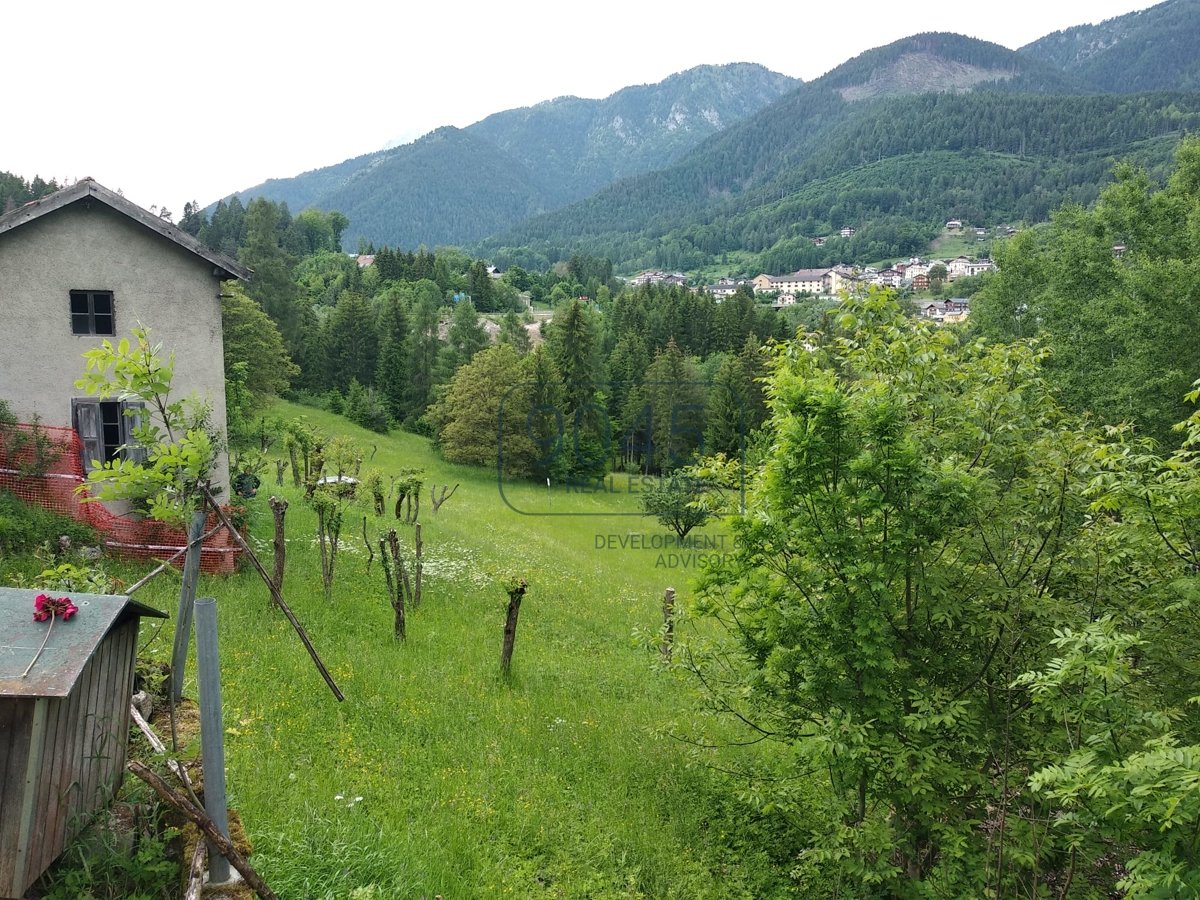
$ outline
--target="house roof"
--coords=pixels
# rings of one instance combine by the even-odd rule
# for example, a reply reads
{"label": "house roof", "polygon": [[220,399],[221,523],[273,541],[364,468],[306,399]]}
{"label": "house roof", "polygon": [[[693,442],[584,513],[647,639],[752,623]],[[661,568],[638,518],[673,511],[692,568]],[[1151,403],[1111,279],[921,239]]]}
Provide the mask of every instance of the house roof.
{"label": "house roof", "polygon": [[166,238],[214,266],[214,274],[221,279],[234,278],[248,280],[252,274],[250,270],[225,255],[214,250],[169,222],[133,203],[90,178],[86,178],[39,200],[28,203],[0,217],[0,235],[71,204],[96,200]]}
{"label": "house roof", "polygon": [[55,619],[45,647],[26,677],[21,677],[45,639],[50,622],[38,622],[33,619],[35,597],[42,592],[34,590],[0,588],[0,697],[65,697],[69,695],[86,664],[111,628],[133,616],[167,617],[164,613],[120,595],[104,595],[50,591],[54,595],[65,593],[78,608],[78,613],[66,621]]}

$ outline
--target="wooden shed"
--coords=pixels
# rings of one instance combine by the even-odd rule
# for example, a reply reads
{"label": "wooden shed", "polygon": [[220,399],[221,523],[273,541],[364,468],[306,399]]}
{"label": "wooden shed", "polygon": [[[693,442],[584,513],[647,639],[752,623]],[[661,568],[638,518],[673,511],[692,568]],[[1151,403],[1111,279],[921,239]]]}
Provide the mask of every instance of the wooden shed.
{"label": "wooden shed", "polygon": [[[143,616],[165,617],[164,613],[117,595],[68,594],[79,611],[68,620],[34,621],[36,590],[0,589],[0,898],[19,898],[65,848],[69,841],[111,800],[120,784],[126,759],[139,620]],[[36,656],[51,626],[48,642],[27,675],[22,674]]]}

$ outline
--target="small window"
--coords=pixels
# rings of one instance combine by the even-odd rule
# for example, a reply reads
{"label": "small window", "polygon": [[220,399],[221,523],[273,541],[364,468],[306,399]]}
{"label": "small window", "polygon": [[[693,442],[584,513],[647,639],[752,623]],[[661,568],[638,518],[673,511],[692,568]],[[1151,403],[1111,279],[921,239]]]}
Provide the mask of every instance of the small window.
{"label": "small window", "polygon": [[115,329],[113,295],[111,291],[70,291],[70,308],[72,333],[78,335],[115,335]]}

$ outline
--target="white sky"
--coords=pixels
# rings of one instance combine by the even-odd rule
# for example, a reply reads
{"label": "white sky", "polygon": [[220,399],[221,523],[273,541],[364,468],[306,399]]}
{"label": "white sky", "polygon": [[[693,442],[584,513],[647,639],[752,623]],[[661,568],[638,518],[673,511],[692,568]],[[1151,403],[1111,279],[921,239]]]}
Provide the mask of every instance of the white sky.
{"label": "white sky", "polygon": [[923,31],[955,31],[1015,48],[1055,30],[1153,6],[1144,0],[1015,0],[1003,3],[956,0],[808,0],[741,0],[735,3],[610,0],[588,4],[539,0],[428,2],[364,0],[319,3],[212,0],[198,4],[121,0],[106,3],[49,1],[8,3],[0,19],[5,75],[0,171],[70,180],[88,175],[144,206],[165,204],[178,218],[187,199],[207,203],[271,177],[287,177],[418,136],[440,125],[465,126],[498,111],[565,95],[604,97],[627,85],[654,82],[691,66],[749,60],[794,77],[812,79],[865,50]]}

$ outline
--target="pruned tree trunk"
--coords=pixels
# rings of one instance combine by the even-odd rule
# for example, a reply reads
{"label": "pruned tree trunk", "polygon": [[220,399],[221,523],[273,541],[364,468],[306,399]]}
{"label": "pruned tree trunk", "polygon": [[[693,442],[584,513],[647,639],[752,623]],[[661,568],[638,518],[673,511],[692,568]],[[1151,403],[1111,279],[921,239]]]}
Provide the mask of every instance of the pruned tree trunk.
{"label": "pruned tree trunk", "polygon": [[294,485],[298,490],[303,482],[304,470],[300,467],[296,446],[289,446],[288,448],[290,463]]}
{"label": "pruned tree trunk", "polygon": [[276,459],[276,482],[277,486],[283,486],[284,482],[284,472],[288,465],[288,461],[281,459]]}
{"label": "pruned tree trunk", "polygon": [[431,484],[431,500],[434,514],[437,514],[444,502],[452,496],[460,485],[456,483],[453,488],[448,490],[448,485],[443,485],[440,490],[440,496],[436,487]]}
{"label": "pruned tree trunk", "polygon": [[374,552],[367,532],[367,516],[364,515],[362,522],[362,532],[365,547],[368,553],[367,576],[369,577],[373,561]]}
{"label": "pruned tree trunk", "polygon": [[527,589],[527,582],[523,579],[519,579],[508,588],[509,601],[504,630],[501,660],[501,672],[506,678],[510,673],[512,656],[515,643],[519,611],[522,599]]}
{"label": "pruned tree trunk", "polygon": [[414,609],[419,607],[422,597],[423,559],[423,546],[420,523],[414,522],[414,549],[415,553],[414,570],[414,580],[413,605]]}
{"label": "pruned tree trunk", "polygon": [[405,603],[411,592],[396,530],[390,528],[386,535],[379,538],[381,562],[385,577],[389,602],[395,612],[394,627],[394,639],[400,641],[406,640]]}
{"label": "pruned tree trunk", "polygon": [[285,499],[272,496],[267,500],[274,519],[274,560],[272,582],[277,592],[282,590],[286,559],[285,518],[288,504]]}

